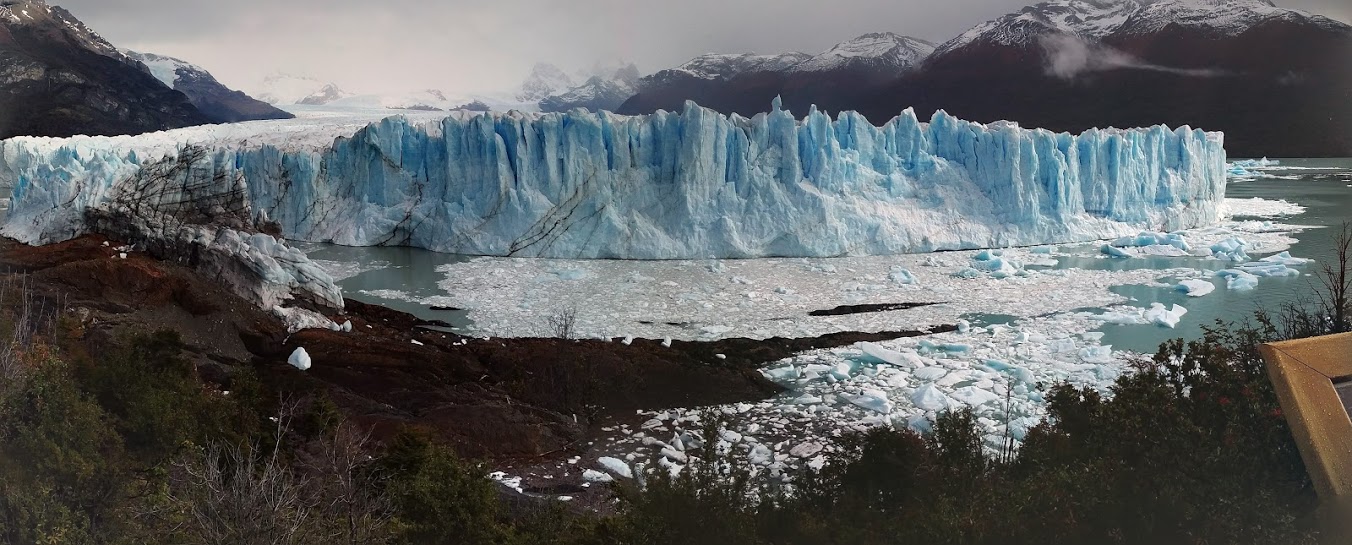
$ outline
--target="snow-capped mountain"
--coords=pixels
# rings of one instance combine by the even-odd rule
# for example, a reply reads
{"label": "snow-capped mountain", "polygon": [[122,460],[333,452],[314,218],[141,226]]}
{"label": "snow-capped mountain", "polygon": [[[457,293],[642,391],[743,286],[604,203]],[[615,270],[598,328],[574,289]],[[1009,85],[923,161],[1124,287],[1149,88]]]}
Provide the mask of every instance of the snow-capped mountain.
{"label": "snow-capped mountain", "polygon": [[803,62],[812,58],[809,54],[795,52],[789,52],[782,54],[765,55],[752,53],[730,54],[707,54],[696,57],[677,67],[659,72],[649,77],[656,80],[678,76],[689,77],[704,80],[728,80],[738,75],[746,73],[786,71]]}
{"label": "snow-capped mountain", "polygon": [[152,75],[169,87],[184,93],[195,106],[214,121],[222,123],[264,119],[286,119],[293,116],[264,102],[256,100],[241,92],[230,89],[219,82],[205,69],[177,58],[128,50],[121,50],[126,57],[147,67]]}
{"label": "snow-capped mountain", "polygon": [[299,104],[312,105],[322,105],[351,95],[332,83],[327,83],[312,77],[282,73],[276,73],[266,77],[254,90],[251,94],[262,101],[279,106]]}
{"label": "snow-capped mountain", "polygon": [[1005,46],[1036,46],[1040,36],[1051,34],[1066,34],[1098,40],[1106,36],[1128,20],[1141,6],[1133,0],[1055,0],[1026,7],[1016,12],[977,25],[960,35],[938,46],[933,53],[933,57],[937,58],[973,44],[985,44]]}
{"label": "snow-capped mountain", "polygon": [[557,66],[546,63],[537,63],[515,96],[519,102],[537,102],[547,97],[572,89],[576,84],[570,76]]}
{"label": "snow-capped mountain", "polygon": [[834,103],[835,99],[817,100],[828,95],[848,95],[877,84],[877,80],[889,80],[910,69],[929,55],[934,46],[922,40],[886,32],[866,34],[839,44],[817,55],[795,52],[768,55],[750,53],[701,55],[679,66],[644,77],[639,81],[637,93],[618,108],[620,113],[646,113],[660,109],[678,111],[687,99],[726,112],[752,114],[761,111],[775,96],[782,96],[787,104],[806,107],[803,101]]}
{"label": "snow-capped mountain", "polygon": [[308,105],[324,105],[353,95],[330,83],[325,85],[316,91],[296,101],[295,104]]}
{"label": "snow-capped mountain", "polygon": [[935,46],[929,42],[889,32],[866,34],[839,44],[826,51],[794,65],[789,69],[794,72],[818,72],[855,69],[898,72],[917,65],[935,50]]}
{"label": "snow-capped mountain", "polygon": [[899,107],[912,106],[923,113],[939,109],[980,121],[1008,120],[1056,130],[1079,131],[1095,126],[1192,125],[1225,132],[1227,149],[1238,156],[1352,155],[1352,111],[1346,107],[1352,96],[1352,27],[1322,16],[1278,7],[1266,0],[1164,0],[1144,1],[1056,0],[1030,6],[976,26],[938,47],[919,69],[872,91],[868,96],[847,105],[877,119],[892,115]]}
{"label": "snow-capped mountain", "polygon": [[160,82],[140,63],[128,57],[67,11],[39,0],[7,0],[5,13],[0,15],[0,138],[23,135],[65,136],[75,134],[130,134],[207,123],[211,120],[190,103],[187,97]]}
{"label": "snow-capped mountain", "polygon": [[1276,22],[1315,26],[1329,31],[1348,26],[1328,18],[1298,10],[1281,8],[1266,0],[1054,0],[1029,6],[991,21],[979,24],[955,38],[939,46],[932,57],[938,59],[972,45],[995,44],[1006,46],[1040,47],[1039,41],[1050,35],[1068,35],[1091,43],[1131,36],[1151,35],[1169,29],[1197,32],[1210,38],[1236,37],[1255,27]]}
{"label": "snow-capped mountain", "polygon": [[539,110],[546,112],[560,112],[580,108],[596,111],[614,111],[626,100],[636,93],[639,81],[639,72],[634,64],[628,64],[607,75],[594,75],[586,79],[584,83],[563,93],[549,96],[539,101]]}
{"label": "snow-capped mountain", "polygon": [[1310,25],[1328,30],[1345,29],[1347,25],[1326,17],[1299,10],[1282,8],[1267,0],[1168,0],[1143,4],[1112,33],[1118,35],[1138,35],[1158,32],[1170,25],[1190,29],[1195,29],[1216,36],[1237,36],[1257,26],[1279,22]]}

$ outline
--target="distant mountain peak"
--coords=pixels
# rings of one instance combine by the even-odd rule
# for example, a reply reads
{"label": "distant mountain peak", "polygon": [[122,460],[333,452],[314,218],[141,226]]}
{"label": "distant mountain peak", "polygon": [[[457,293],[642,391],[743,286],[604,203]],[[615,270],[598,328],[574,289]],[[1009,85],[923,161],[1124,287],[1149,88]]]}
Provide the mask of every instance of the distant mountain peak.
{"label": "distant mountain peak", "polygon": [[516,95],[517,99],[523,102],[535,102],[555,94],[563,92],[575,86],[573,79],[565,72],[557,66],[547,63],[536,63],[532,68],[531,72]]}
{"label": "distant mountain peak", "polygon": [[253,94],[260,100],[278,106],[284,106],[298,104],[321,105],[353,95],[343,90],[335,84],[323,81],[307,75],[299,75],[282,72],[276,72],[265,77],[262,83]]}

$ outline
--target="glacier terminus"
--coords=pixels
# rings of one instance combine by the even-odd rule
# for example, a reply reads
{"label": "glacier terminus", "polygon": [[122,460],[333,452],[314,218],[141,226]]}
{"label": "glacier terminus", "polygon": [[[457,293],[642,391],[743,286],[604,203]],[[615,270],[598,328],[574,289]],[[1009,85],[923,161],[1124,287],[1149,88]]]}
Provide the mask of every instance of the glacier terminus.
{"label": "glacier terminus", "polygon": [[87,232],[86,212],[128,192],[127,183],[150,166],[193,156],[172,187],[197,188],[224,183],[242,192],[254,220],[274,222],[287,239],[357,246],[405,245],[458,254],[564,258],[677,259],[875,255],[1099,240],[1151,230],[1164,231],[1207,225],[1217,220],[1227,171],[1222,135],[1189,128],[1093,129],[1078,135],[1023,128],[1008,122],[983,124],[959,120],[941,111],[923,123],[908,109],[879,128],[851,111],[832,117],[813,108],[801,120],[775,103],[773,111],[750,118],[723,115],[688,102],[682,111],[629,117],[606,112],[441,114],[435,117],[391,117],[371,123],[323,126],[287,140],[274,136],[288,125],[315,121],[268,121],[190,128],[131,137],[16,138],[0,142],[0,184],[13,190],[2,233],[28,243],[49,243]]}

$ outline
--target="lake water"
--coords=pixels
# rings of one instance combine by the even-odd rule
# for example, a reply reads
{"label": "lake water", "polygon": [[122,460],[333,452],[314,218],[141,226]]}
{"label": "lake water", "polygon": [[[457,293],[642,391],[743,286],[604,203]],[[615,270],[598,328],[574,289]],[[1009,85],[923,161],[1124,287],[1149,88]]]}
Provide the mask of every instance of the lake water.
{"label": "lake water", "polygon": [[[1227,197],[1282,199],[1304,206],[1307,212],[1286,220],[1291,223],[1315,227],[1294,235],[1298,242],[1289,249],[1293,256],[1314,259],[1316,264],[1330,259],[1335,237],[1342,223],[1352,219],[1352,159],[1300,159],[1282,160],[1278,168],[1264,172],[1264,176],[1252,181],[1231,182],[1227,187]],[[1103,344],[1144,353],[1153,353],[1160,343],[1176,338],[1200,338],[1203,325],[1213,325],[1216,320],[1235,321],[1250,318],[1257,309],[1275,309],[1288,302],[1308,298],[1313,292],[1315,263],[1300,268],[1307,276],[1286,278],[1263,278],[1255,290],[1248,292],[1226,290],[1224,280],[1214,280],[1219,288],[1206,297],[1194,298],[1173,290],[1140,286],[1121,286],[1112,288],[1114,292],[1137,299],[1140,307],[1148,307],[1150,303],[1180,304],[1190,311],[1176,329],[1159,328],[1151,325],[1105,326]],[[1184,265],[1175,260],[1164,266],[1185,266],[1206,270],[1228,269],[1233,264],[1207,259],[1188,259]],[[1063,261],[1062,266],[1093,266],[1074,261]],[[1109,264],[1125,266],[1121,261],[1139,261],[1134,260],[1105,260]]]}
{"label": "lake water", "polygon": [[[465,331],[474,327],[466,310],[432,310],[430,306],[454,306],[461,298],[443,289],[448,265],[470,261],[471,257],[436,253],[414,248],[382,247],[357,248],[318,244],[301,245],[315,259],[335,273],[348,298],[380,304],[428,319],[443,320]],[[1290,250],[1293,256],[1323,261],[1329,258],[1337,225],[1352,218],[1352,159],[1289,159],[1253,178],[1233,181],[1227,186],[1227,197],[1282,199],[1304,206],[1307,212],[1283,221],[1312,227],[1294,235],[1299,240]],[[1175,338],[1198,338],[1204,326],[1219,320],[1243,320],[1259,308],[1273,309],[1286,302],[1308,297],[1312,292],[1314,264],[1301,267],[1306,276],[1287,278],[1263,278],[1255,290],[1246,292],[1227,290],[1223,280],[1213,279],[1219,289],[1207,296],[1195,298],[1165,287],[1135,285],[1113,286],[1110,291],[1132,299],[1131,306],[1148,307],[1151,303],[1180,304],[1190,311],[1175,330],[1151,325],[1104,325],[1102,343],[1120,349],[1152,354],[1160,343]],[[1063,248],[1053,269],[1115,270],[1192,268],[1209,272],[1230,267],[1234,264],[1207,258],[1159,258],[1105,259],[1098,255],[1096,244]],[[962,316],[976,325],[1011,323],[1016,317],[970,310]],[[1170,283],[1172,279],[1161,276],[1160,281]]]}

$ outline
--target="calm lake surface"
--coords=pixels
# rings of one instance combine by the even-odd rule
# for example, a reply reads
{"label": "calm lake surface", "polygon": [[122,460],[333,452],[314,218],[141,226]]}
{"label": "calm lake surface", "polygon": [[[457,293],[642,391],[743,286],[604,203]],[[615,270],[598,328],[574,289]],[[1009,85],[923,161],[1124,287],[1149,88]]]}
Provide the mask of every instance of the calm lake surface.
{"label": "calm lake surface", "polygon": [[[446,275],[437,268],[473,258],[403,247],[347,247],[323,244],[301,244],[311,257],[337,273],[346,295],[356,300],[380,304],[428,319],[443,320],[461,329],[473,326],[465,310],[431,310],[430,305],[451,304],[452,296],[437,285]],[[1312,227],[1293,236],[1300,241],[1289,250],[1293,256],[1324,261],[1330,258],[1334,236],[1342,222],[1352,220],[1352,158],[1335,159],[1291,159],[1249,181],[1234,181],[1227,186],[1227,197],[1284,199],[1306,207],[1306,213],[1278,221]],[[1244,320],[1260,308],[1276,308],[1283,303],[1308,298],[1313,291],[1315,264],[1300,267],[1305,276],[1286,278],[1262,278],[1256,290],[1245,292],[1227,290],[1223,280],[1214,280],[1219,288],[1208,296],[1194,298],[1168,288],[1143,286],[1117,286],[1112,291],[1133,299],[1133,306],[1149,307],[1151,303],[1178,304],[1190,310],[1176,330],[1150,325],[1105,325],[1103,343],[1117,348],[1152,354],[1161,343],[1174,338],[1198,338],[1204,326],[1219,320]],[[1230,268],[1234,264],[1206,258],[1162,258],[1104,259],[1097,257],[1096,245],[1065,249],[1073,255],[1059,256],[1057,268],[1105,269],[1192,268],[1208,271]],[[1007,322],[1010,317],[974,313],[969,316],[978,325]],[[1173,279],[1161,275],[1160,280],[1167,283]],[[1255,259],[1267,254],[1251,254]]]}

